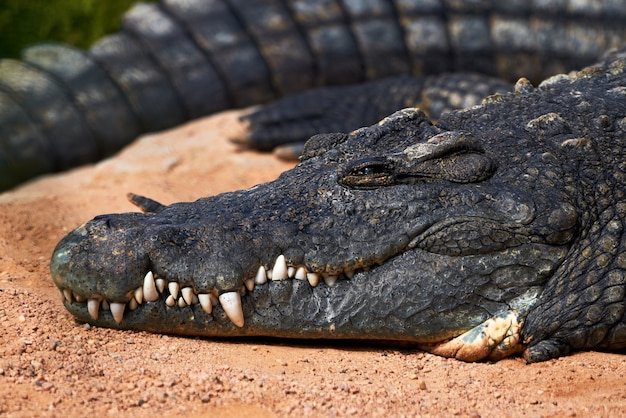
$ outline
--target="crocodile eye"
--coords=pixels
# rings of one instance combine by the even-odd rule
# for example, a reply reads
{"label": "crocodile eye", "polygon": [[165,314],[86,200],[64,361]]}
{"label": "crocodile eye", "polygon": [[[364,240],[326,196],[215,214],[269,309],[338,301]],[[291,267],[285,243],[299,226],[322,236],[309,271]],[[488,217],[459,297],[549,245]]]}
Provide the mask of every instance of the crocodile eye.
{"label": "crocodile eye", "polygon": [[379,165],[375,165],[371,166],[367,166],[363,167],[357,169],[353,174],[357,176],[375,176],[383,174],[385,174],[384,167],[378,166]]}
{"label": "crocodile eye", "polygon": [[339,174],[339,183],[348,187],[366,189],[392,185],[395,184],[395,177],[393,173],[393,168],[387,159],[379,158],[371,158],[355,161],[350,163]]}

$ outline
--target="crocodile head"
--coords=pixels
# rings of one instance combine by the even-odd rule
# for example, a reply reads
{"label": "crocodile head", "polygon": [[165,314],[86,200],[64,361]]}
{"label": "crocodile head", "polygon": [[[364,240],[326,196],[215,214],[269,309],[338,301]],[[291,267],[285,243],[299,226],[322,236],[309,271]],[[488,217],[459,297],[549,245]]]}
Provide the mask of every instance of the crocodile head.
{"label": "crocodile head", "polygon": [[[512,353],[519,348],[518,331],[525,313],[534,305],[546,281],[565,258],[579,226],[578,214],[562,183],[565,178],[549,152],[519,152],[520,148],[537,145],[531,135],[511,147],[502,130],[481,133],[478,129],[453,130],[432,125],[418,109],[405,109],[372,126],[347,134],[316,135],[308,143],[300,164],[274,181],[244,190],[165,207],[146,198],[132,198],[147,212],[98,216],[70,233],[56,246],[51,263],[52,278],[64,295],[64,304],[79,320],[101,326],[179,334],[216,336],[259,335],[296,338],[355,338],[412,341],[427,349],[467,360]],[[464,344],[480,342],[467,353],[459,354],[458,335]],[[503,329],[499,337],[489,334],[494,328]]]}

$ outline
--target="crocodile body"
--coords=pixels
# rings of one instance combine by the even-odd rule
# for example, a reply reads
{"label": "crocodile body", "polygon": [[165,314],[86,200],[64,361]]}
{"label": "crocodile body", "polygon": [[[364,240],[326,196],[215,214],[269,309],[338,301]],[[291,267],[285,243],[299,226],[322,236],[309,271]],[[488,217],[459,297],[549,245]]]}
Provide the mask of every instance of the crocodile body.
{"label": "crocodile body", "polygon": [[248,189],[168,206],[135,195],[130,199],[145,212],[99,216],[74,230],[59,243],[50,262],[53,279],[63,294],[65,306],[81,321],[108,327],[200,336],[267,336],[297,338],[339,338],[408,341],[435,353],[464,360],[496,359],[522,352],[529,362],[545,360],[577,350],[623,350],[626,346],[626,237],[626,49],[598,64],[571,74],[552,77],[534,89],[527,80],[519,80],[513,93],[491,97],[482,106],[443,114],[435,126],[419,109],[406,108],[372,126],[346,134],[320,134],[307,141],[301,163],[274,181]]}
{"label": "crocodile body", "polygon": [[[266,102],[278,97],[322,85],[351,84],[403,74],[429,74],[463,70],[504,77],[513,82],[522,75],[537,82],[547,76],[593,63],[601,52],[619,46],[626,37],[623,21],[626,17],[626,6],[622,0],[603,2],[532,1],[496,2],[489,1],[315,0],[165,0],[158,4],[139,4],[126,14],[121,32],[105,37],[87,52],[61,45],[41,45],[25,50],[22,61],[6,60],[0,61],[0,191],[40,174],[64,169],[108,156],[144,132],[164,129],[194,118],[224,109]],[[371,123],[394,110],[421,101],[419,93],[397,93],[398,89],[374,96],[378,112],[371,111],[376,106],[360,106],[365,100],[344,107],[372,113],[353,119],[342,115],[335,118],[344,124],[332,124],[324,118],[316,127],[344,132]],[[268,148],[267,137],[275,137],[271,129],[269,135],[253,136],[253,146]],[[312,131],[303,132],[296,127],[291,132],[306,138]],[[412,82],[402,82],[400,90],[407,90]],[[319,99],[310,105],[319,109]]]}

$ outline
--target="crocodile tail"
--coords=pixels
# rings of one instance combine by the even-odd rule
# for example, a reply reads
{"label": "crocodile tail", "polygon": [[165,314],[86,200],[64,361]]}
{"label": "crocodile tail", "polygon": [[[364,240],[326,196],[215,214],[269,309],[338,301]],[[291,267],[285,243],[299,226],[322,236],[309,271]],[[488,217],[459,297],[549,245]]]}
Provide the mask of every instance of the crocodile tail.
{"label": "crocodile tail", "polygon": [[[172,127],[184,121],[230,108],[262,103],[291,92],[300,91],[322,83],[354,82],[362,78],[359,64],[347,57],[358,55],[354,44],[347,40],[331,48],[336,54],[325,55],[317,66],[290,7],[281,1],[172,0],[154,4],[138,4],[125,14],[120,32],[101,38],[88,52],[61,44],[41,44],[23,51],[22,60],[0,60],[0,190],[4,190],[40,174],[63,170],[100,159],[118,150],[142,133]],[[328,37],[352,39],[344,20],[336,23],[340,35],[319,34],[321,43],[328,42]],[[318,70],[329,66],[342,56],[352,63],[337,66],[324,77],[319,77]]]}
{"label": "crocodile tail", "polygon": [[[104,158],[119,149],[141,133],[164,129],[194,118],[225,109],[257,104],[319,85],[351,84],[401,74],[430,74],[461,69],[491,74],[537,75],[537,67],[553,73],[592,61],[613,42],[626,38],[622,23],[625,11],[608,3],[602,9],[571,13],[562,9],[544,10],[530,2],[474,2],[470,3],[441,1],[411,2],[396,0],[361,1],[343,0],[164,0],[157,4],[138,4],[125,14],[120,32],[102,38],[88,52],[57,44],[39,45],[24,51],[22,61],[0,60],[0,191],[40,174],[60,170]],[[569,40],[580,32],[585,36],[581,42]],[[559,64],[576,57],[564,67]]]}

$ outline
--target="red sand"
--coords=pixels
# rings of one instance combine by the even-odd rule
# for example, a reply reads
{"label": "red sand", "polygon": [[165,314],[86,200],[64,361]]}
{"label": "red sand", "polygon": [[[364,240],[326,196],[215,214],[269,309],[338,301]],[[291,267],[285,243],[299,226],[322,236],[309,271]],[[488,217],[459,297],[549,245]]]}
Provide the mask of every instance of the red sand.
{"label": "red sand", "polygon": [[272,179],[292,165],[252,152],[240,152],[225,139],[239,130],[235,111],[202,120],[162,134],[145,137],[111,160],[67,173],[44,178],[0,196],[0,330],[0,417],[40,416],[79,417],[90,416],[162,416],[166,415],[262,417],[285,416],[449,416],[498,417],[579,416],[612,417],[626,414],[626,355],[583,353],[539,364],[527,365],[520,359],[508,359],[495,363],[466,364],[413,350],[388,349],[352,343],[327,345],[305,342],[294,346],[277,342],[195,339],[100,329],[76,323],[61,305],[59,294],[49,276],[48,261],[55,244],[69,230],[98,214],[134,210],[124,197],[128,191],[146,195],[166,204],[245,187]]}

